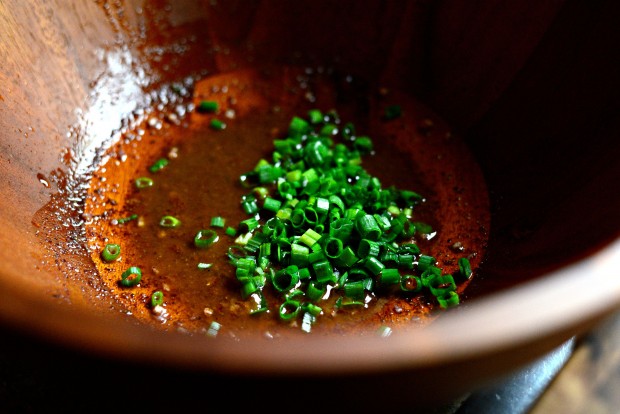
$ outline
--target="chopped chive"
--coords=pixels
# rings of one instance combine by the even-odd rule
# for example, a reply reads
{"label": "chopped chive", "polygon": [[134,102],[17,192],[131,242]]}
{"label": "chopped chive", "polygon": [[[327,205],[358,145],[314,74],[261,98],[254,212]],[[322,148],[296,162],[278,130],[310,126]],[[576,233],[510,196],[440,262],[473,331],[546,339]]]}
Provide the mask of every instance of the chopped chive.
{"label": "chopped chive", "polygon": [[363,137],[358,137],[354,139],[353,143],[353,147],[357,150],[364,154],[366,154],[372,152],[373,148],[373,143],[372,141],[369,137],[365,136],[361,136]]}
{"label": "chopped chive", "polygon": [[117,219],[117,223],[119,224],[123,224],[128,222],[131,221],[138,219],[138,214],[133,214],[127,217]]}
{"label": "chopped chive", "polygon": [[407,275],[402,277],[400,283],[400,287],[403,292],[407,292],[416,293],[422,290],[423,285],[419,277],[411,275]]}
{"label": "chopped chive", "polygon": [[222,130],[226,128],[226,124],[221,120],[215,118],[210,121],[209,125],[212,129],[217,130]]}
{"label": "chopped chive", "polygon": [[464,257],[458,260],[459,272],[462,277],[466,279],[470,279],[472,275],[472,272],[470,263],[468,259]]}
{"label": "chopped chive", "polygon": [[139,267],[131,266],[121,274],[121,280],[120,282],[122,286],[128,287],[132,287],[138,285],[141,280],[142,276],[142,272]]}
{"label": "chopped chive", "polygon": [[430,267],[435,265],[435,258],[431,256],[425,255],[424,256],[423,254],[419,256],[418,263],[418,268],[423,272],[427,270]]}
{"label": "chopped chive", "polygon": [[196,108],[197,111],[201,113],[214,113],[218,111],[218,103],[215,101],[211,101],[204,100],[200,101]]}
{"label": "chopped chive", "polygon": [[289,265],[289,266],[274,273],[272,280],[272,283],[276,290],[280,292],[289,292],[296,287],[299,281],[299,277],[298,268],[296,265]]}
{"label": "chopped chive", "polygon": [[418,232],[422,233],[423,234],[428,234],[432,233],[433,229],[432,228],[429,224],[421,222],[413,222],[413,224]]}
{"label": "chopped chive", "polygon": [[263,207],[264,209],[272,212],[275,213],[279,210],[282,204],[282,201],[270,197],[266,197],[264,201]]}
{"label": "chopped chive", "polygon": [[116,244],[106,244],[106,245],[102,251],[101,254],[102,259],[106,262],[111,262],[115,261],[119,258],[121,253],[121,249],[120,245]]}
{"label": "chopped chive", "polygon": [[[456,285],[451,275],[444,273],[433,256],[422,253],[416,242],[417,237],[429,238],[432,228],[427,224],[414,220],[416,206],[426,200],[415,191],[382,186],[381,180],[362,168],[362,157],[373,152],[373,140],[368,136],[357,133],[352,123],[343,123],[335,110],[311,109],[305,118],[295,116],[291,118],[285,135],[274,140],[272,154],[258,160],[253,169],[240,176],[240,184],[250,191],[241,197],[240,206],[248,218],[240,222],[238,228],[226,227],[226,235],[237,237],[228,252],[229,261],[235,266],[242,298],[253,300],[250,313],[265,312],[269,309],[262,291],[268,285],[280,295],[279,318],[287,321],[301,318],[296,323],[307,333],[323,313],[318,303],[328,292],[336,297],[336,309],[352,306],[365,307],[368,301],[375,300],[382,287],[401,296],[429,294],[435,297],[439,306],[443,308],[457,304]],[[402,109],[397,104],[386,107],[385,118],[392,119],[402,115]],[[465,278],[471,275],[470,263],[463,258],[459,262],[459,275]]]}
{"label": "chopped chive", "polygon": [[148,177],[140,177],[135,179],[134,183],[136,187],[136,188],[141,189],[152,187],[154,183],[152,179]]}
{"label": "chopped chive", "polygon": [[279,315],[281,319],[286,320],[290,320],[295,318],[300,311],[301,305],[299,301],[293,300],[287,300],[282,303],[279,309]]}
{"label": "chopped chive", "polygon": [[366,285],[362,279],[358,281],[349,282],[344,285],[344,294],[346,297],[361,301],[364,297],[366,293],[365,287]]}
{"label": "chopped chive", "polygon": [[148,168],[151,173],[155,173],[163,169],[167,166],[169,162],[167,158],[161,158],[156,161]]}
{"label": "chopped chive", "polygon": [[207,248],[218,241],[219,237],[215,231],[211,229],[202,229],[197,232],[194,238],[194,245],[197,247],[202,249]]}
{"label": "chopped chive", "polygon": [[442,296],[437,297],[438,302],[442,308],[447,308],[455,306],[459,304],[460,300],[459,296],[455,291],[451,291],[446,294]]}
{"label": "chopped chive", "polygon": [[156,291],[152,293],[151,298],[151,306],[154,307],[162,305],[164,301],[164,295],[162,291]]}
{"label": "chopped chive", "polygon": [[226,227],[225,226],[225,220],[223,217],[219,216],[214,216],[216,217],[212,217],[210,225],[213,227],[222,228]]}
{"label": "chopped chive", "polygon": [[319,124],[324,119],[321,111],[317,109],[313,109],[308,112],[309,123],[314,124]]}
{"label": "chopped chive", "polygon": [[309,247],[311,247],[320,239],[321,235],[312,229],[307,229],[301,237],[299,241],[305,244]]}
{"label": "chopped chive", "polygon": [[169,215],[168,215],[161,217],[159,224],[161,227],[170,228],[176,228],[180,226],[181,225],[181,221],[177,218],[173,216]]}
{"label": "chopped chive", "polygon": [[248,233],[255,229],[255,228],[259,227],[259,223],[257,219],[253,217],[252,217],[245,220],[241,221],[238,227],[238,230],[242,233]]}
{"label": "chopped chive", "polygon": [[386,286],[398,284],[400,283],[401,279],[398,269],[390,268],[384,268],[379,275],[378,280],[380,284]]}
{"label": "chopped chive", "polygon": [[312,301],[317,301],[323,297],[327,291],[324,284],[319,283],[316,281],[310,281],[307,288],[306,293],[307,297]]}
{"label": "chopped chive", "polygon": [[298,136],[308,131],[309,127],[309,125],[307,121],[299,117],[295,116],[291,119],[291,121],[289,125],[289,132],[293,137]]}

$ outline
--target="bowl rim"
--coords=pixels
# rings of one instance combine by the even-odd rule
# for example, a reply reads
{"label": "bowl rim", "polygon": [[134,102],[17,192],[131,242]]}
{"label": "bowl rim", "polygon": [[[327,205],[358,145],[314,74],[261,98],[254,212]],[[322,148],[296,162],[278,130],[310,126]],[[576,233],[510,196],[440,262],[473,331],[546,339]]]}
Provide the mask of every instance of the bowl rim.
{"label": "bowl rim", "polygon": [[17,285],[7,285],[1,277],[0,284],[6,293],[0,304],[0,314],[5,323],[38,338],[106,357],[206,371],[268,375],[286,375],[353,374],[391,370],[412,370],[456,363],[481,356],[503,355],[523,345],[548,341],[558,346],[571,336],[582,333],[608,314],[620,308],[620,279],[610,276],[620,262],[620,237],[593,254],[541,277],[510,289],[471,300],[437,318],[434,322],[422,328],[397,331],[386,337],[375,336],[309,337],[272,341],[247,339],[239,342],[220,341],[206,336],[174,332],[165,332],[129,318],[109,318],[89,308],[60,304]]}

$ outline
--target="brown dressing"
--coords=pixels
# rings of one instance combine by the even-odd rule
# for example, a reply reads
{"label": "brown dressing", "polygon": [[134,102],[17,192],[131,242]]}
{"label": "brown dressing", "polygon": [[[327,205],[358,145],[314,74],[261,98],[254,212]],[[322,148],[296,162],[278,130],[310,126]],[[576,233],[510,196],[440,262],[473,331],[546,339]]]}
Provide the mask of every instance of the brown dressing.
{"label": "brown dressing", "polygon": [[[141,126],[127,133],[109,152],[109,157],[93,177],[85,209],[92,219],[86,230],[92,257],[104,282],[118,299],[139,319],[165,329],[182,329],[191,332],[206,332],[213,320],[221,324],[220,335],[240,338],[246,335],[273,337],[292,334],[306,334],[299,329],[299,321],[292,323],[278,320],[274,301],[268,313],[248,315],[252,303],[241,298],[240,287],[225,253],[235,240],[218,229],[219,241],[204,251],[192,245],[197,230],[210,228],[211,217],[221,216],[233,227],[247,217],[240,207],[240,197],[249,191],[239,184],[239,175],[254,168],[259,159],[271,155],[273,139],[281,137],[293,115],[305,115],[309,109],[336,110],[343,122],[352,121],[358,132],[373,138],[376,152],[363,158],[363,167],[380,179],[384,187],[391,185],[423,194],[427,200],[413,211],[415,219],[432,225],[437,234],[429,240],[417,235],[415,239],[423,253],[433,255],[446,273],[456,273],[458,257],[468,256],[475,272],[484,256],[489,224],[488,196],[481,172],[464,144],[435,114],[412,98],[394,91],[369,91],[352,80],[325,73],[293,68],[271,68],[263,70],[244,70],[206,78],[196,84],[193,97],[195,106],[203,99],[218,101],[218,114],[203,114],[193,111],[184,119],[156,113]],[[333,296],[321,304],[324,311],[312,328],[312,334],[375,333],[379,327],[422,326],[443,312],[432,298],[421,295],[410,297],[397,294],[377,295],[367,306],[335,310]],[[130,266],[139,266],[144,273],[140,284],[131,288],[119,286],[120,274]],[[120,260],[113,263],[102,263],[99,253],[106,243],[119,243],[123,249]],[[154,312],[149,304],[151,294],[158,289],[164,292],[163,312]],[[403,113],[400,118],[388,121],[383,117],[386,105],[399,104]],[[173,229],[162,228],[158,223],[165,214],[181,219],[181,226]],[[154,186],[137,190],[132,182],[139,176],[152,177]],[[161,157],[169,158],[169,164],[159,172],[149,173],[148,166]],[[226,128],[218,131],[209,127],[209,121],[214,117],[226,122]],[[140,218],[119,225],[116,220],[136,213]],[[458,280],[458,292],[462,293],[470,281]],[[212,264],[209,269],[198,269],[199,262]]]}

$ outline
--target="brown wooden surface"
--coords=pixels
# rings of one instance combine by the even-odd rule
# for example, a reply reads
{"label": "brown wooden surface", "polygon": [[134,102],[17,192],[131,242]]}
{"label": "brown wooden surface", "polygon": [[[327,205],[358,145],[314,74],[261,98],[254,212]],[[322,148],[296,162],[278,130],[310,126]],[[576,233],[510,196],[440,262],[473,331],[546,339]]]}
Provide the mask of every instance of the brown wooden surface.
{"label": "brown wooden surface", "polygon": [[[152,7],[138,9],[139,1],[95,2],[49,0],[31,1],[6,0],[0,3],[0,271],[0,288],[6,297],[0,303],[0,318],[9,326],[17,325],[41,336],[61,341],[67,348],[47,347],[18,338],[6,341],[6,395],[21,403],[34,403],[32,387],[48,387],[41,398],[62,402],[71,390],[86,391],[90,372],[104,372],[108,389],[117,390],[119,372],[129,377],[136,367],[76,354],[70,350],[83,346],[98,350],[106,343],[122,354],[128,342],[149,353],[156,346],[114,318],[90,319],[77,312],[58,311],[55,302],[70,302],[90,308],[96,277],[84,278],[72,268],[80,259],[45,247],[63,238],[41,239],[38,229],[45,224],[37,213],[52,197],[77,160],[73,155],[108,138],[111,130],[89,131],[91,123],[122,118],[125,100],[130,102],[174,76],[205,75],[263,58],[277,60],[301,47],[310,54],[302,59],[293,53],[295,62],[341,62],[341,69],[376,77],[390,87],[401,87],[422,96],[447,120],[467,134],[488,175],[490,187],[502,192],[496,200],[498,242],[493,269],[518,278],[529,265],[545,270],[569,258],[583,258],[618,234],[618,137],[620,133],[619,68],[614,52],[619,42],[617,1],[514,2],[510,3],[451,1],[338,2],[228,1],[211,8],[208,2],[151,2]],[[524,360],[506,359],[476,365],[483,371],[507,369]],[[522,350],[533,355],[560,338],[550,337],[542,345]],[[246,39],[252,40],[252,51],[235,49]],[[311,12],[332,12],[317,24]],[[157,374],[149,369],[139,384],[145,384]],[[58,382],[59,372],[71,373],[69,382]],[[113,91],[118,100],[106,100],[105,90]],[[52,181],[49,187],[43,185],[38,174]],[[145,386],[157,388],[157,379]],[[127,93],[136,87],[138,97]],[[211,54],[214,44],[220,52]]]}

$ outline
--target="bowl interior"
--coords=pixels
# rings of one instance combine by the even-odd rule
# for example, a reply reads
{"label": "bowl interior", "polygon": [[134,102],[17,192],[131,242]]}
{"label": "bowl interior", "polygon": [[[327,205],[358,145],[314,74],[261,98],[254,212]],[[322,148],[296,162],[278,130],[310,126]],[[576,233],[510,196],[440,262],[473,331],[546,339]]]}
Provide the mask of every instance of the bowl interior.
{"label": "bowl interior", "polygon": [[[457,379],[487,378],[530,359],[584,329],[620,303],[620,283],[591,286],[584,277],[600,283],[616,256],[619,227],[620,146],[614,137],[620,132],[618,64],[608,52],[616,43],[613,6],[589,8],[575,2],[539,4],[517,2],[500,10],[484,1],[476,11],[456,4],[423,2],[236,1],[218,2],[129,2],[119,5],[78,2],[33,2],[26,7],[13,0],[0,8],[2,18],[0,56],[4,64],[0,75],[1,193],[0,286],[5,293],[0,313],[7,324],[73,345],[85,345],[97,351],[212,369],[229,373],[283,371],[295,374],[330,372],[376,373],[415,372],[445,380],[441,370],[450,365],[461,369]],[[487,254],[479,278],[467,291],[467,306],[430,330],[383,341],[346,342],[349,352],[344,358],[338,340],[304,344],[304,363],[289,349],[258,350],[261,362],[233,361],[248,348],[230,350],[180,335],[160,335],[112,308],[79,236],[83,203],[70,197],[81,192],[80,177],[87,175],[138,107],[148,104],[163,85],[266,63],[326,67],[415,95],[441,116],[466,140],[484,173],[490,194],[492,220]],[[503,318],[518,311],[523,321],[497,319],[489,326],[488,311]],[[449,357],[438,352],[448,337],[456,351]],[[523,355],[509,356],[513,347],[529,345]],[[472,369],[495,355],[487,370]],[[354,369],[355,362],[365,355],[369,361]],[[566,299],[582,288],[581,300]],[[497,327],[504,324],[518,330],[511,333]],[[537,331],[525,326],[539,318]],[[550,305],[536,301],[546,296]]]}

